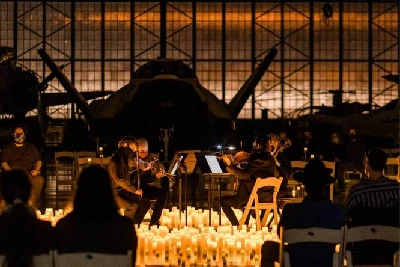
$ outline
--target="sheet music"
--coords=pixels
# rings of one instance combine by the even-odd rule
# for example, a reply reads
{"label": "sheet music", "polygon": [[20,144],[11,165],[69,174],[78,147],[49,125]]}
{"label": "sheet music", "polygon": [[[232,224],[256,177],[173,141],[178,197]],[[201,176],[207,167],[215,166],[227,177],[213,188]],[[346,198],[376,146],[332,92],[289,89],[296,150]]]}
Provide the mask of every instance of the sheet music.
{"label": "sheet music", "polygon": [[215,155],[205,155],[205,158],[210,168],[211,173],[223,173],[223,172],[219,163]]}
{"label": "sheet music", "polygon": [[174,175],[178,167],[178,161],[181,160],[182,160],[183,156],[180,156],[180,159],[175,161],[175,162],[170,174]]}

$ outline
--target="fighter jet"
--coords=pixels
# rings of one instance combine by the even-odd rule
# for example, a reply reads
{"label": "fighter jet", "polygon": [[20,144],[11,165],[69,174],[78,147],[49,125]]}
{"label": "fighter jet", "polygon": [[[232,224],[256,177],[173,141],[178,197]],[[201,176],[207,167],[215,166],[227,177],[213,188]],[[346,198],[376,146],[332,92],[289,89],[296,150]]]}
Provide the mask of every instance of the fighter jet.
{"label": "fighter jet", "polygon": [[[343,109],[339,116],[325,113],[305,115],[299,118],[299,123],[308,126],[313,125],[326,126],[324,127],[318,127],[327,129],[330,128],[341,128],[345,134],[351,126],[357,128],[357,133],[376,145],[386,146],[390,147],[394,146],[398,146],[399,138],[399,130],[400,116],[399,99],[394,99],[383,106],[373,110],[367,111],[360,108],[355,109],[364,112],[358,112],[343,114]],[[399,75],[387,75],[382,78],[399,84]]]}
{"label": "fighter jet", "polygon": [[89,125],[91,130],[97,137],[112,136],[116,138],[124,134],[148,136],[152,132],[158,134],[161,128],[171,127],[180,136],[192,138],[215,136],[226,136],[234,132],[235,128],[234,123],[243,107],[278,52],[273,47],[229,103],[219,99],[207,89],[202,86],[194,71],[187,65],[179,60],[160,58],[150,61],[139,68],[134,74],[130,82],[104,100],[95,100],[89,105],[43,49],[38,51],[40,56],[74,101],[84,116]]}
{"label": "fighter jet", "polygon": [[[16,65],[17,61],[13,48],[4,46],[0,48],[0,114],[9,115],[15,120],[21,122],[25,122],[25,117],[28,112],[36,109],[43,139],[44,136],[47,118],[46,107],[66,104],[71,102],[66,93],[46,93],[47,85],[55,76],[51,74],[46,77],[40,82],[37,74],[31,70],[24,70]],[[110,92],[87,92],[82,95],[86,99],[92,99],[110,94]],[[59,68],[63,69],[64,65]]]}

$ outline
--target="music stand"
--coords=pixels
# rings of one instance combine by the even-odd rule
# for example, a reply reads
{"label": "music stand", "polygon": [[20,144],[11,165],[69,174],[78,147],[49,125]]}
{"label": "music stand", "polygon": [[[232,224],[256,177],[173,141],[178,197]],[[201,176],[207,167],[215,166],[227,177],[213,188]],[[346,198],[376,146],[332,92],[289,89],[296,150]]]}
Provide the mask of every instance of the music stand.
{"label": "music stand", "polygon": [[[175,154],[169,169],[168,173],[172,175],[177,175],[179,180],[178,189],[179,213],[179,225],[181,225],[182,198],[182,178],[185,178],[184,192],[185,210],[187,207],[187,174],[193,173],[197,162],[195,154],[196,153],[200,152],[200,150],[187,150],[185,151],[179,151]],[[186,209],[185,217],[185,224],[187,227],[187,210]]]}
{"label": "music stand", "polygon": [[[209,217],[209,224],[211,227],[211,211],[212,205],[211,201],[212,197],[212,192],[213,192],[212,188],[215,183],[215,178],[219,180],[218,190],[219,198],[219,226],[222,222],[221,200],[222,196],[222,178],[230,180],[232,177],[236,177],[235,175],[228,172],[226,168],[225,164],[217,159],[216,155],[207,155],[202,154],[202,155],[198,154],[197,157],[198,165],[205,179],[209,181],[208,199]],[[233,190],[232,192],[228,190],[224,190],[224,195],[229,195],[233,193]]]}

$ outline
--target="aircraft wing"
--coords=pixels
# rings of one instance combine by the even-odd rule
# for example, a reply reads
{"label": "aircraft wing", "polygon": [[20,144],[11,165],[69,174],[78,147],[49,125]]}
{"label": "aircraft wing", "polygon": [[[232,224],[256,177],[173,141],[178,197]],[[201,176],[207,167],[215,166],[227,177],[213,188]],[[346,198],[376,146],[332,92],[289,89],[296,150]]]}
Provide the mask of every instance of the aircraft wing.
{"label": "aircraft wing", "polygon": [[[68,104],[73,102],[73,100],[69,97],[67,93],[42,93],[41,97],[42,99],[42,104],[45,106],[52,106],[63,105]],[[110,91],[94,91],[92,92],[81,92],[82,95],[85,100],[89,100],[110,95],[110,94],[114,92]]]}

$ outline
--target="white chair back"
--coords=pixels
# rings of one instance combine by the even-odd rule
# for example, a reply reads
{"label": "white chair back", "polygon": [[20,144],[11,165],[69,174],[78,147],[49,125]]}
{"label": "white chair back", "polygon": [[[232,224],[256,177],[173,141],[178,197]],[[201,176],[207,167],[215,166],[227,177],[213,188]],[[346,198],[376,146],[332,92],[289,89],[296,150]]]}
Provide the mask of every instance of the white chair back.
{"label": "white chair back", "polygon": [[332,266],[337,267],[341,266],[342,258],[343,244],[345,228],[344,226],[340,229],[314,228],[296,229],[290,229],[286,230],[282,226],[280,230],[282,239],[280,251],[280,265],[286,267],[290,267],[290,260],[289,253],[284,250],[284,246],[288,244],[293,244],[307,242],[316,242],[340,245],[339,250],[333,253],[333,262]]}
{"label": "white chair back", "polygon": [[[378,240],[399,243],[400,233],[400,229],[397,227],[378,225],[371,225],[367,226],[360,226],[346,229],[345,240],[345,247],[347,243],[349,243],[372,240]],[[347,266],[350,267],[354,266],[351,252],[346,250],[346,254]],[[394,257],[394,265],[397,266],[399,265],[398,252]]]}
{"label": "white chair back", "polygon": [[[53,267],[54,252],[50,250],[49,254],[47,254],[37,255],[33,256],[33,267]],[[4,255],[0,255],[0,266],[5,267],[7,267],[6,260],[6,256]]]}
{"label": "white chair back", "polygon": [[127,254],[108,254],[87,252],[75,253],[55,254],[55,266],[58,267],[72,267],[70,266],[77,267],[132,267],[132,251],[128,251]]}

